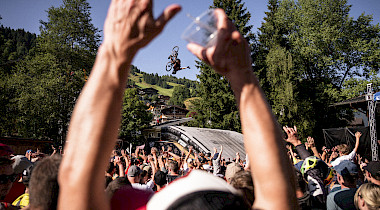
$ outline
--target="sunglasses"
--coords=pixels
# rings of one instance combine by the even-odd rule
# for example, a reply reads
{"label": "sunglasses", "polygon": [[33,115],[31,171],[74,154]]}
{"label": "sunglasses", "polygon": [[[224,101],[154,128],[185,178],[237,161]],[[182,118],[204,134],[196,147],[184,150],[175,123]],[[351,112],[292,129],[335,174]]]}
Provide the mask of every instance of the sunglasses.
{"label": "sunglasses", "polygon": [[18,176],[19,175],[13,174],[11,175],[0,175],[0,184],[6,184],[10,181],[11,182],[15,182]]}

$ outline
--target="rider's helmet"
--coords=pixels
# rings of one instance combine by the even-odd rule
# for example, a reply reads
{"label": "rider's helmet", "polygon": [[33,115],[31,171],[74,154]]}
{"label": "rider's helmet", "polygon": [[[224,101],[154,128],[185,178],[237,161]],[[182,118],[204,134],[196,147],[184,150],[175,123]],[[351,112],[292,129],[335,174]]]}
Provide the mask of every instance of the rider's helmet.
{"label": "rider's helmet", "polygon": [[305,176],[305,173],[309,170],[315,168],[315,166],[316,166],[318,162],[318,158],[314,156],[310,156],[306,158],[303,162],[300,170],[303,176]]}
{"label": "rider's helmet", "polygon": [[306,180],[307,178],[307,172],[312,169],[317,169],[314,173],[319,176],[323,179],[325,185],[330,184],[334,176],[334,172],[333,168],[328,167],[328,165],[323,161],[315,156],[308,156],[303,162],[300,171],[305,178]]}

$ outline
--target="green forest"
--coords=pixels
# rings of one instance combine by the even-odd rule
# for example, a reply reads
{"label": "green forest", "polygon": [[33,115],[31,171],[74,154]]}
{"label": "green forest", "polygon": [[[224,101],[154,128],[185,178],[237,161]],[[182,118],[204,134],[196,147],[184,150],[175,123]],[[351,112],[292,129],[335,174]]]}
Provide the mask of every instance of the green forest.
{"label": "green forest", "polygon": [[[349,16],[350,8],[346,0],[269,0],[262,24],[257,32],[253,32],[253,26],[248,24],[251,16],[242,0],[214,0],[210,7],[224,9],[240,33],[246,38],[251,48],[252,68],[257,76],[275,115],[281,125],[295,125],[302,131],[301,136],[322,137],[321,129],[325,128],[344,127],[353,117],[353,110],[342,107],[335,107],[330,104],[365,94],[367,84],[372,82],[375,92],[380,90],[380,81],[378,75],[380,68],[380,25],[374,24],[372,16],[363,14],[355,19]],[[47,11],[48,21],[41,21],[40,35],[32,34],[21,29],[13,29],[2,26],[0,21],[0,96],[1,100],[0,135],[64,141],[73,108],[77,98],[90,73],[100,42],[99,30],[92,23],[89,3],[84,0],[68,0],[58,7],[52,7]],[[195,81],[168,75],[149,74],[135,66],[131,66],[129,85],[141,88],[152,87],[158,89],[160,94],[172,96],[171,104],[182,105],[186,99],[191,98],[192,111],[197,113],[189,126],[214,128],[241,131],[239,114],[234,97],[227,80],[213,71],[209,66],[200,60],[195,60],[200,73]],[[131,107],[142,110],[136,91],[128,90],[125,110],[124,117]],[[144,123],[130,128],[137,130],[146,127],[148,116],[141,114]],[[126,122],[123,118],[122,133]],[[128,104],[130,100],[135,100],[134,104]]]}

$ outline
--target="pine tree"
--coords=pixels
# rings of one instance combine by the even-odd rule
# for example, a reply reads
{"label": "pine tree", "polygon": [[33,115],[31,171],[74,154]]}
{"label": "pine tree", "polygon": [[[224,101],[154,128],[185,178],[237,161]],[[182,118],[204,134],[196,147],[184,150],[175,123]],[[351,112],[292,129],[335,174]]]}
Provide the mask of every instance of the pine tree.
{"label": "pine tree", "polygon": [[51,7],[48,11],[48,18],[47,22],[41,21],[42,26],[40,28],[41,34],[37,39],[36,47],[32,51],[25,60],[18,63],[11,85],[15,88],[17,95],[15,99],[17,108],[20,114],[17,120],[18,134],[25,137],[43,138],[64,140],[72,110],[79,93],[85,82],[94,62],[99,42],[99,30],[92,25],[90,14],[90,7],[86,0],[63,0],[63,4],[57,8]]}
{"label": "pine tree", "polygon": [[144,142],[141,133],[144,129],[148,127],[153,117],[151,113],[147,111],[148,107],[144,103],[139,97],[137,89],[133,88],[128,88],[125,92],[123,103],[122,114],[122,120],[119,134],[121,138],[130,140],[130,142],[134,142],[136,144]]}
{"label": "pine tree", "polygon": [[[366,77],[367,72],[373,71],[378,72],[379,67],[375,60],[380,60],[379,47],[379,27],[371,24],[371,17],[362,15],[356,21],[348,16],[350,7],[345,0],[270,0],[265,20],[260,29],[258,58],[255,64],[255,68],[269,100],[273,111],[282,125],[296,125],[302,132],[304,136],[312,135],[322,140],[321,129],[326,128],[345,126],[352,116],[350,111],[343,108],[329,106],[333,103],[345,99],[341,92],[342,83],[349,78],[360,76]],[[364,68],[362,72],[357,70]]]}

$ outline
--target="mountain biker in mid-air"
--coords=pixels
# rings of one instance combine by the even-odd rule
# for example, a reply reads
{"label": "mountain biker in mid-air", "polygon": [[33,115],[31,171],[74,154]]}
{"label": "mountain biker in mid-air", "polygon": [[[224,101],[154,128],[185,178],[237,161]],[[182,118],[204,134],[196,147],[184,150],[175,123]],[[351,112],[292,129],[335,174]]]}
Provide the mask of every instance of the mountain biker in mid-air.
{"label": "mountain biker in mid-air", "polygon": [[177,71],[185,69],[190,69],[190,67],[189,66],[185,67],[181,67],[181,61],[178,57],[177,59],[178,53],[178,47],[176,46],[174,46],[172,54],[167,58],[170,59],[169,64],[168,62],[167,69],[165,70],[170,71],[172,66],[173,70],[172,74],[176,74]]}

